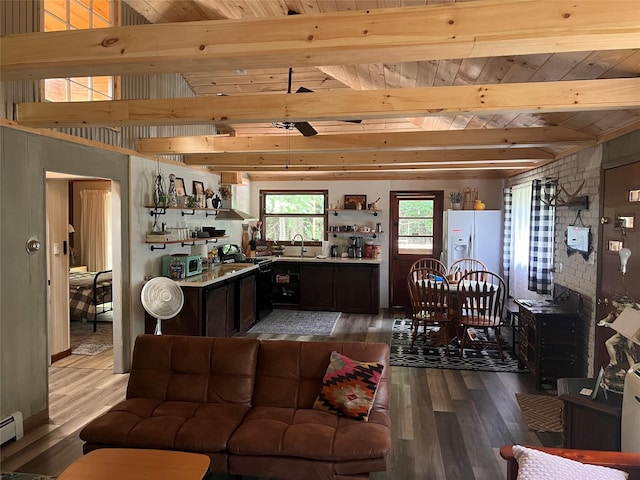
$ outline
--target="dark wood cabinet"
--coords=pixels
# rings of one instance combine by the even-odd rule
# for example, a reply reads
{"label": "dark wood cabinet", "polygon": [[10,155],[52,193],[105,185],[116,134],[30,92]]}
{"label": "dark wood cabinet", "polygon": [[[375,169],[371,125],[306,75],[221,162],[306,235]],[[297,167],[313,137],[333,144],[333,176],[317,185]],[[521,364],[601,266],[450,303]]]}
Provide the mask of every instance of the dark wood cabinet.
{"label": "dark wood cabinet", "polygon": [[548,302],[517,300],[520,307],[519,318],[519,346],[518,351],[519,363],[521,368],[526,365],[534,376],[537,389],[542,389],[544,384],[555,388],[558,379],[565,377],[575,377],[577,372],[576,337],[576,328],[579,315]]}
{"label": "dark wood cabinet", "polygon": [[300,303],[302,307],[307,310],[321,310],[330,311],[335,309],[334,298],[334,278],[335,266],[324,264],[306,264],[301,266],[300,277]]}
{"label": "dark wood cabinet", "polygon": [[593,401],[589,395],[583,395],[579,393],[583,388],[594,389],[596,379],[576,378],[564,378],[558,380],[558,396],[563,402],[563,448],[594,450],[621,451],[621,427],[622,395],[609,392],[606,398],[601,390]]}
{"label": "dark wood cabinet", "polygon": [[[164,320],[162,324],[162,333],[176,335],[207,336],[228,337],[247,330],[256,322],[256,276],[254,271],[248,273],[217,282],[205,287],[181,287],[184,294],[184,304],[180,313],[172,319]],[[156,320],[146,313],[145,318],[145,333],[154,333]]]}
{"label": "dark wood cabinet", "polygon": [[337,267],[334,276],[335,281],[334,286],[335,301],[336,309],[343,312],[356,313],[377,313],[379,309],[379,265],[341,265]]}
{"label": "dark wood cabinet", "polygon": [[328,264],[302,264],[300,268],[300,308],[307,310],[318,310],[339,311],[347,313],[377,313],[379,309],[379,264],[346,264],[342,265]]}
{"label": "dark wood cabinet", "polygon": [[281,265],[277,264],[273,266],[273,289],[272,293],[273,303],[276,306],[300,306],[300,265],[297,263],[286,263]]}

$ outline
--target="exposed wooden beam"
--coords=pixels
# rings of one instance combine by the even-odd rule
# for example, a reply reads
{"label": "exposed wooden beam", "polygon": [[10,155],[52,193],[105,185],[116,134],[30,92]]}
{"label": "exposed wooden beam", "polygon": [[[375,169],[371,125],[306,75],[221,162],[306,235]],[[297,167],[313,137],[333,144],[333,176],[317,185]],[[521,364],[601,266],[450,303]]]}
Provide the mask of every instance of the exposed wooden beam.
{"label": "exposed wooden beam", "polygon": [[219,170],[239,170],[244,171],[257,166],[291,166],[295,165],[311,167],[332,166],[347,167],[352,166],[417,165],[440,164],[444,162],[474,162],[505,161],[554,160],[554,155],[541,149],[529,148],[519,149],[479,149],[457,150],[441,150],[406,152],[374,152],[314,154],[202,154],[192,154],[184,156],[184,162],[189,165],[206,165]]}
{"label": "exposed wooden beam", "polygon": [[304,137],[297,134],[288,136],[219,137],[213,136],[163,137],[138,139],[137,150],[142,153],[151,154],[230,153],[315,153],[341,152],[347,150],[351,152],[360,152],[376,150],[387,150],[402,151],[480,148],[528,147],[590,145],[595,144],[595,137],[561,127],[542,127],[538,128],[450,130],[444,131],[370,133],[364,134],[324,135]]}
{"label": "exposed wooden beam", "polygon": [[164,99],[127,100],[104,102],[44,103],[23,103],[18,105],[18,122],[24,125],[38,127],[124,126],[176,124],[204,124],[218,121],[228,123],[382,118],[483,113],[527,112],[531,113],[623,109],[640,107],[640,78],[623,78],[553,82],[474,85],[383,90],[319,92],[300,95],[258,95]]}
{"label": "exposed wooden beam", "polygon": [[208,69],[229,69],[337,65],[352,64],[355,58],[359,63],[468,58],[562,52],[640,48],[640,27],[637,2],[626,0],[557,0],[549,1],[529,0],[487,0],[440,5],[289,16],[278,18],[261,18],[174,23],[13,35],[2,38],[0,46],[0,68],[4,80],[118,74],[193,71]]}
{"label": "exposed wooden beam", "polygon": [[503,179],[520,172],[519,170],[472,170],[451,172],[451,171],[428,171],[393,171],[371,172],[317,172],[311,171],[299,172],[295,171],[263,172],[254,172],[249,174],[251,181],[289,181],[293,182],[316,181],[330,181],[379,180],[451,180],[451,178],[468,180],[479,179]]}
{"label": "exposed wooden beam", "polygon": [[[364,172],[401,171],[414,171],[418,172],[433,171],[454,171],[477,170],[526,170],[539,166],[540,162],[528,160],[529,161],[472,162],[437,162],[419,165],[383,165],[317,166],[296,165],[278,166],[259,166],[243,167],[243,171],[248,173],[255,172],[266,172],[270,171],[275,172],[299,171],[320,172],[341,172],[345,171]],[[224,171],[216,167],[214,171]]]}

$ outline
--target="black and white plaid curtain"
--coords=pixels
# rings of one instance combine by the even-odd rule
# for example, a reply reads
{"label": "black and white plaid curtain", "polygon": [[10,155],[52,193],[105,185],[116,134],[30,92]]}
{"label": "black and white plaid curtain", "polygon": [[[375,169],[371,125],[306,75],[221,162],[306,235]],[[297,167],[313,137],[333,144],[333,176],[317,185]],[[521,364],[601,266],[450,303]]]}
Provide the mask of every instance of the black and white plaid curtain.
{"label": "black and white plaid curtain", "polygon": [[509,280],[511,271],[512,253],[512,212],[513,208],[512,199],[512,190],[510,187],[503,190],[504,216],[503,261],[503,275],[506,286],[510,285]]}
{"label": "black and white plaid curtain", "polygon": [[554,236],[555,208],[543,203],[542,199],[548,201],[555,193],[555,185],[551,183],[543,184],[542,180],[534,180],[532,186],[530,240],[528,282],[528,290],[543,294],[550,294],[552,290],[553,275],[552,277]]}

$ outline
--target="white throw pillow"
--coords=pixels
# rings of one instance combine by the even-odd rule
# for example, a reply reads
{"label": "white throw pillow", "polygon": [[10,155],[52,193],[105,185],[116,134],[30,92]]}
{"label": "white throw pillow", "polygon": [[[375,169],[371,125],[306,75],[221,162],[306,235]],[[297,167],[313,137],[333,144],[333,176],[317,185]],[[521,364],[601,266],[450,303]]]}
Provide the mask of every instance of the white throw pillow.
{"label": "white throw pillow", "polygon": [[533,449],[515,445],[513,448],[513,453],[518,463],[518,480],[585,480],[589,479],[608,480],[625,480],[629,477],[627,473],[611,468],[586,464]]}

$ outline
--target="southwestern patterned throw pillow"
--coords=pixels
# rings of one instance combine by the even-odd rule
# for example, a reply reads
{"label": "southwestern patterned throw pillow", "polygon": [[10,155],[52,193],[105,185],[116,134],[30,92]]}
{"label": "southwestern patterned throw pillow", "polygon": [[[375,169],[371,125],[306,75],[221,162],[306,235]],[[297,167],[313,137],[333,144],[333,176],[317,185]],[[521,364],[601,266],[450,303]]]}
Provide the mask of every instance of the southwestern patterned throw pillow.
{"label": "southwestern patterned throw pillow", "polygon": [[368,421],[369,413],[374,401],[377,387],[383,371],[383,365],[376,362],[358,362],[335,351],[331,353],[329,366],[323,379],[323,383],[320,393],[313,406],[314,409],[330,412],[335,414],[360,420]]}

